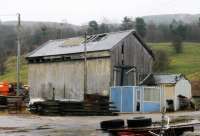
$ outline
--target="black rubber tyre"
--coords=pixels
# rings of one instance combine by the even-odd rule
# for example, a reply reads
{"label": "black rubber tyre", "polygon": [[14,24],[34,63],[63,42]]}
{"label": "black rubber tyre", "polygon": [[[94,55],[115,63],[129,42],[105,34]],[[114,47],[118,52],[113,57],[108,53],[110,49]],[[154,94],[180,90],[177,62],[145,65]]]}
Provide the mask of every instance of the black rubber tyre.
{"label": "black rubber tyre", "polygon": [[132,127],[145,127],[153,125],[152,124],[152,119],[150,118],[133,118],[135,119],[131,119],[127,120],[127,124],[129,128]]}
{"label": "black rubber tyre", "polygon": [[110,129],[123,128],[124,126],[124,120],[120,119],[116,119],[114,120],[109,120],[100,122],[100,125],[101,129],[105,130]]}

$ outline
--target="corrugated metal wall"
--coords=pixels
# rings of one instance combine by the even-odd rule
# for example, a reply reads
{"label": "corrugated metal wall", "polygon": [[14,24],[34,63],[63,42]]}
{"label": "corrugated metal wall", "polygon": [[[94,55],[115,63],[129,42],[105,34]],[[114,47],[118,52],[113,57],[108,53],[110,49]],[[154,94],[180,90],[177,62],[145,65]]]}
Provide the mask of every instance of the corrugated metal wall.
{"label": "corrugated metal wall", "polygon": [[135,102],[135,96],[136,98],[135,94],[136,94],[135,92],[137,87],[133,86],[117,86],[115,87],[111,87],[110,98],[111,101],[115,103],[114,104],[120,112],[135,112],[136,107]]}
{"label": "corrugated metal wall", "polygon": [[135,88],[131,87],[123,87],[122,94],[122,112],[134,112],[135,110],[135,105],[134,107],[135,103]]}
{"label": "corrugated metal wall", "polygon": [[[114,86],[116,87],[111,87],[110,98],[110,99],[114,104],[120,112],[160,112],[161,110],[162,105],[162,101],[161,97],[163,97],[162,94],[162,90],[160,87],[156,87],[138,86]],[[138,96],[137,97],[137,92],[140,95]],[[138,111],[137,109],[138,107]]]}

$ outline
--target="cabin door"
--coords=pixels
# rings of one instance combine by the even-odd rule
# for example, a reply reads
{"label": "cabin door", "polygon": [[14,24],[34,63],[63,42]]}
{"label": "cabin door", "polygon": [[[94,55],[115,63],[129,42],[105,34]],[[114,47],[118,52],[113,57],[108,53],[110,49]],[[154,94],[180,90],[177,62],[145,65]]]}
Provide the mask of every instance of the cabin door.
{"label": "cabin door", "polygon": [[135,102],[135,110],[136,112],[140,112],[141,110],[141,91],[138,89],[136,89],[136,95],[135,99],[136,97]]}

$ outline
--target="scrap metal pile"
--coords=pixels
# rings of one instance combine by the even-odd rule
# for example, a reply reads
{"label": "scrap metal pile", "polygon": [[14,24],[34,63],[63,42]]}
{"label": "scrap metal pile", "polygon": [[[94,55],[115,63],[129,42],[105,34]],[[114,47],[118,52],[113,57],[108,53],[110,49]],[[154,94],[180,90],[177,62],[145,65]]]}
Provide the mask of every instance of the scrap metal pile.
{"label": "scrap metal pile", "polygon": [[125,120],[121,119],[108,120],[100,122],[101,131],[102,130],[105,132],[107,132],[113,136],[162,136],[182,136],[184,132],[193,132],[195,126],[199,126],[200,124],[198,123],[185,124],[170,125],[169,127],[163,126],[162,128],[162,125],[160,126],[154,123],[151,118],[142,117],[138,117],[134,118],[126,120],[127,127],[125,124]]}

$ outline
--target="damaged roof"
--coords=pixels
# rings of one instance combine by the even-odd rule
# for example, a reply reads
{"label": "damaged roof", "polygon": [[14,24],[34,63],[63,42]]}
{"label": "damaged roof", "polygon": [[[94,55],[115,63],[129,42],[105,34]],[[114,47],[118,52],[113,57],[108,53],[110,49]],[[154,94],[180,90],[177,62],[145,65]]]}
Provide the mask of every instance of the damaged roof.
{"label": "damaged roof", "polygon": [[152,86],[162,84],[175,84],[180,80],[184,78],[186,79],[184,75],[182,74],[156,74],[150,73],[144,80],[139,83],[139,85],[147,85]]}
{"label": "damaged roof", "polygon": [[185,77],[181,74],[160,74],[158,75],[154,75],[155,82],[158,84],[175,84],[181,79]]}
{"label": "damaged roof", "polygon": [[[51,40],[45,43],[38,48],[31,52],[27,55],[27,58],[40,57],[44,56],[61,55],[77,53],[81,53],[84,52],[84,38],[82,37],[75,37],[73,38],[63,39],[55,40]],[[87,52],[96,51],[110,50],[111,49],[118,43],[130,34],[133,33],[138,40],[151,55],[153,57],[154,57],[152,52],[141,39],[135,32],[135,30],[128,30],[126,31],[114,32],[101,34],[93,35],[88,37],[87,40]]]}

